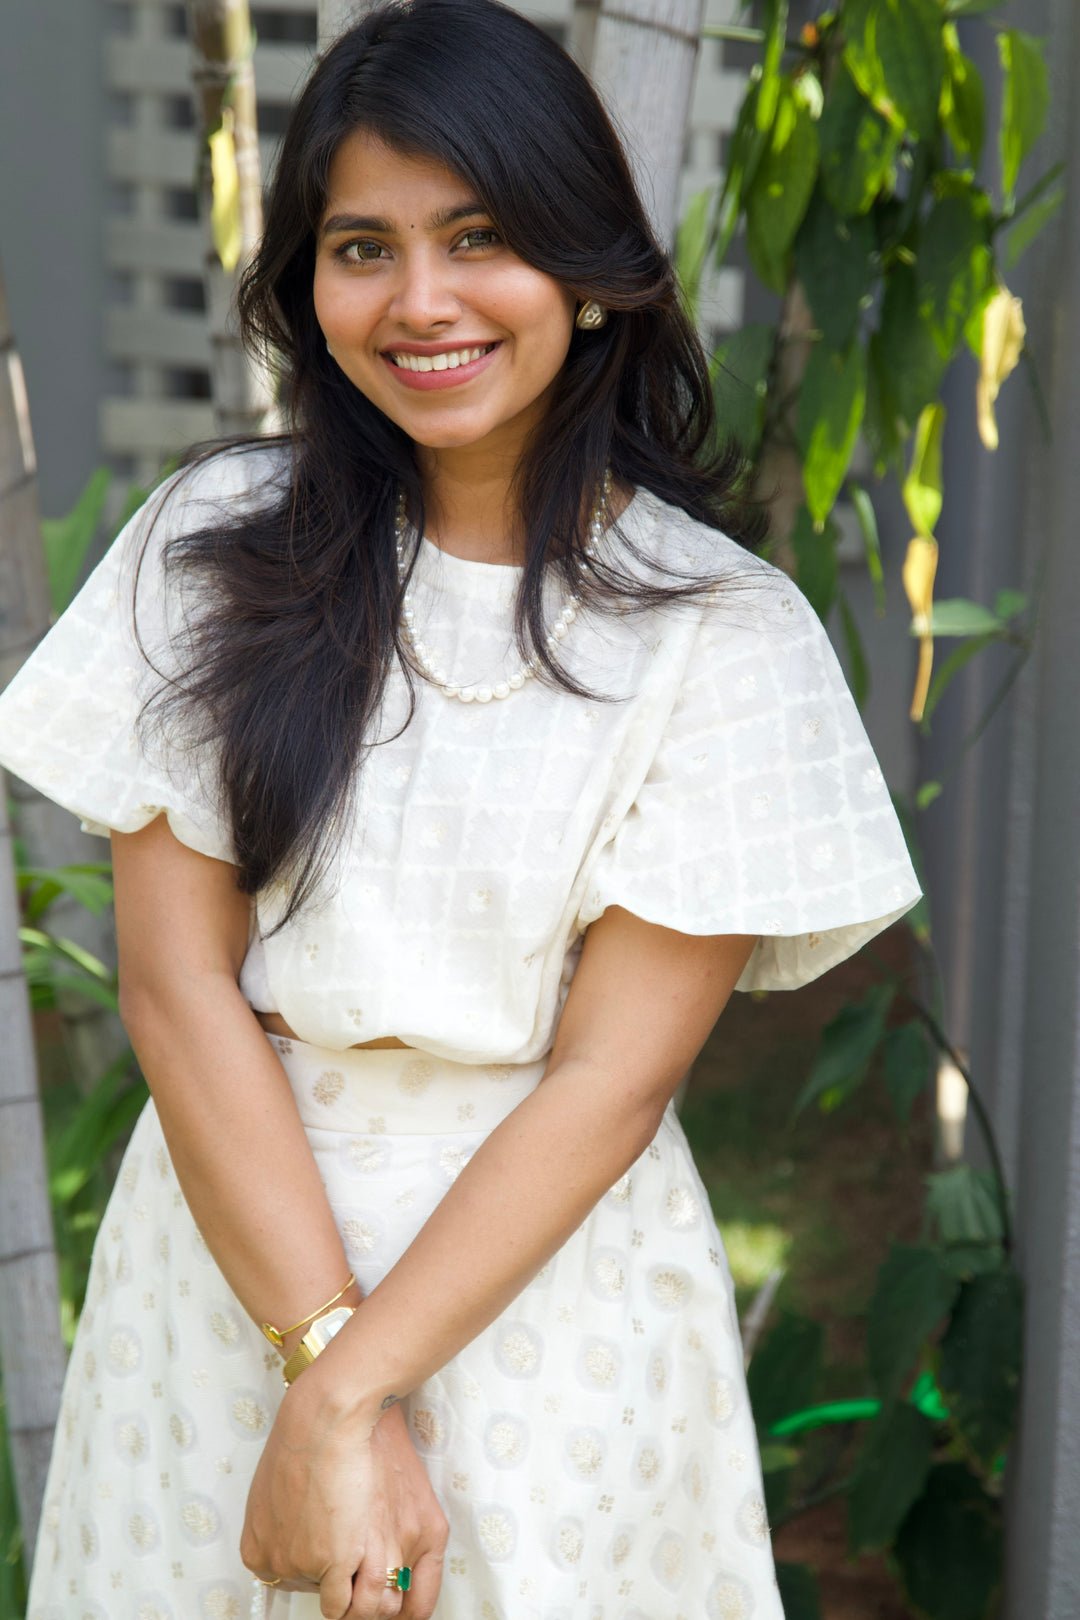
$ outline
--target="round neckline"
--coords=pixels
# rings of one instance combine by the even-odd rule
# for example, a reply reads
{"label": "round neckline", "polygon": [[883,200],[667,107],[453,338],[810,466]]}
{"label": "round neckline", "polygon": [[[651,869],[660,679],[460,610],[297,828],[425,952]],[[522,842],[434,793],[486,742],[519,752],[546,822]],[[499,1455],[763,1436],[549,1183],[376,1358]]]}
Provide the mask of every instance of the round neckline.
{"label": "round neckline", "polygon": [[[502,601],[515,596],[525,570],[522,565],[492,563],[463,558],[443,550],[424,535],[420,542],[412,578],[426,586],[454,595]],[[628,503],[611,529],[605,531],[605,538],[612,533],[628,532],[637,544],[643,537],[643,527],[648,528],[648,491],[637,485]]]}

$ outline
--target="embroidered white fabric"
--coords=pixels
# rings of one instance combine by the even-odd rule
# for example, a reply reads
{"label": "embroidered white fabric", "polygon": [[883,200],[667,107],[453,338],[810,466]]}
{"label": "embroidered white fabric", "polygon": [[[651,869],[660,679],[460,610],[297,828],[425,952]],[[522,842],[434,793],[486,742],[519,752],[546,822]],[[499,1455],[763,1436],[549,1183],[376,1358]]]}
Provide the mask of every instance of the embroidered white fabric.
{"label": "embroidered white fabric", "polygon": [[[581,613],[562,645],[567,668],[609,701],[589,700],[533,681],[501,703],[463,705],[420,682],[410,723],[405,676],[395,670],[385,692],[379,744],[366,755],[352,818],[339,837],[333,885],[319,904],[265,941],[258,934],[281,915],[282,890],[259,894],[241,989],[257,1010],[280,1012],[301,1039],[336,1050],[387,1035],[459,1062],[532,1062],[548,1052],[585,928],[611,904],[686,933],[759,935],[739,989],[796,987],[842,960],[912,905],[920,894],[888,792],[825,632],[788,577],[641,490],[617,526],[645,555],[688,569],[715,568],[727,581],[712,598],[661,612]],[[227,452],[169,482],[122,533],[78,596],[0,698],[0,762],[102,832],[139,830],[164,809],[176,838],[211,857],[232,859],[231,837],[217,797],[212,758],[138,745],[134,720],[156,681],[131,628],[131,579],[151,515],[156,514],[137,593],[143,648],[163,673],[175,667],[170,638],[196,604],[162,578],[165,540],[205,524],[215,511],[266,498],[263,486],[283,476],[281,451]],[[492,683],[518,665],[510,624],[520,570],[459,560],[422,541],[413,584],[417,629],[456,683]],[[622,557],[618,533],[604,543]]]}

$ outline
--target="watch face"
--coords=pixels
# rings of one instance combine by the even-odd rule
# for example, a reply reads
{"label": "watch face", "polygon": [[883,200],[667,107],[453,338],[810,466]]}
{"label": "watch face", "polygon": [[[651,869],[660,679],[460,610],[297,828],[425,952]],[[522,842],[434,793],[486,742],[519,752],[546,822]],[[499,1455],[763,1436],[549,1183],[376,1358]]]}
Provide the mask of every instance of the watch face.
{"label": "watch face", "polygon": [[338,1307],[315,1321],[308,1337],[318,1340],[319,1349],[324,1349],[355,1312],[351,1307]]}

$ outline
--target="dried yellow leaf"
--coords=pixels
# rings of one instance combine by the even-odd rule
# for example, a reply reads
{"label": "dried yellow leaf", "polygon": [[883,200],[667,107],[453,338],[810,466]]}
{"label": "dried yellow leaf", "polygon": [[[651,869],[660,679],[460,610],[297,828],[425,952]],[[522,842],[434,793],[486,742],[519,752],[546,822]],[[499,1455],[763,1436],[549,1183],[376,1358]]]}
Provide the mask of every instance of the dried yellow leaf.
{"label": "dried yellow leaf", "polygon": [[933,663],[933,642],[932,627],[933,593],[938,557],[938,543],[927,536],[915,535],[909,543],[902,572],[903,585],[912,611],[912,631],[919,639],[919,657],[915,686],[910,713],[912,720],[921,722],[929,688]]}
{"label": "dried yellow leaf", "polygon": [[1021,300],[1002,287],[992,297],[984,312],[980,372],[977,387],[977,413],[979,434],[986,449],[996,450],[1000,442],[994,408],[1001,386],[1018,364],[1025,343],[1026,329]]}
{"label": "dried yellow leaf", "polygon": [[208,138],[211,166],[212,190],[211,225],[214,245],[223,268],[227,273],[234,270],[240,258],[242,239],[240,203],[240,182],[234,133],[234,116],[231,108],[225,108],[221,125]]}

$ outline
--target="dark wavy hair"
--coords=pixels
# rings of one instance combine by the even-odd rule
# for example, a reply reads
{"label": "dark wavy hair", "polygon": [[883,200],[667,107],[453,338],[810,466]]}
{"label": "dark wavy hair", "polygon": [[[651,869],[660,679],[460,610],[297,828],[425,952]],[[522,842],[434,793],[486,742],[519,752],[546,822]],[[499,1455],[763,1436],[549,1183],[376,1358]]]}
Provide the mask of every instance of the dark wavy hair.
{"label": "dark wavy hair", "polygon": [[270,190],[262,243],[243,279],[239,303],[245,343],[271,357],[286,387],[290,476],[260,503],[166,544],[166,568],[197,577],[205,609],[190,629],[181,677],[167,682],[144,714],[185,722],[189,739],[213,746],[221,801],[231,820],[240,888],[253,895],[270,883],[285,884],[290,898],[278,927],[315,893],[332,857],[332,832],[348,813],[388,672],[396,660],[415,678],[400,632],[402,598],[392,526],[400,489],[421,534],[425,504],[412,441],[353,385],[329,356],[313,308],[313,272],[331,162],[343,138],[361,129],[402,153],[434,158],[471,185],[511,251],[585,300],[596,299],[612,313],[604,328],[574,334],[545,420],[517,470],[514,491],[525,533],[526,559],[515,615],[521,655],[540,661],[542,679],[588,696],[545,646],[543,573],[553,566],[587,606],[604,611],[654,607],[712,589],[717,580],[655,568],[632,572],[585,556],[585,518],[606,469],[747,544],[760,538],[760,516],[739,497],[739,457],[718,442],[706,359],[678,295],[672,265],[652,231],[614,128],[585,75],[545,32],[495,0],[389,0],[344,34],[319,61],[293,111]]}

